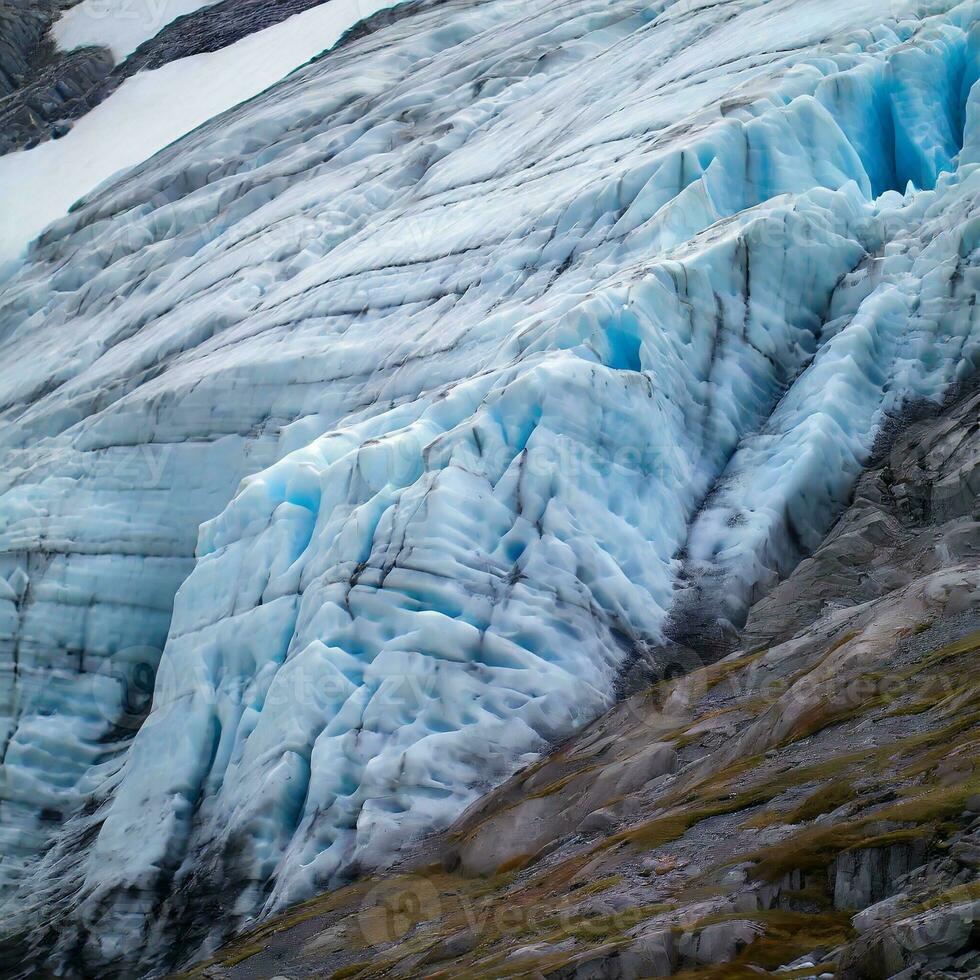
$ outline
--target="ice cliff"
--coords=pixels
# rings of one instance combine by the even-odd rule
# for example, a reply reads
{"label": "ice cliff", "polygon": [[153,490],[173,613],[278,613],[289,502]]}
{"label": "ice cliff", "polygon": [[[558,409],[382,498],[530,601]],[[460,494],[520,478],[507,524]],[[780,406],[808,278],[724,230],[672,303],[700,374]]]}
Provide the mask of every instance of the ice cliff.
{"label": "ice cliff", "polygon": [[479,792],[610,705],[620,667],[678,633],[737,629],[749,605],[815,547],[846,502],[884,423],[916,400],[938,401],[980,363],[975,307],[980,236],[980,5],[842,0],[651,2],[636,0],[449,0],[415,3],[102,186],[46,231],[0,285],[0,856],[0,899],[11,932],[72,972],[157,970],[245,921],[388,861],[426,830],[448,824]]}

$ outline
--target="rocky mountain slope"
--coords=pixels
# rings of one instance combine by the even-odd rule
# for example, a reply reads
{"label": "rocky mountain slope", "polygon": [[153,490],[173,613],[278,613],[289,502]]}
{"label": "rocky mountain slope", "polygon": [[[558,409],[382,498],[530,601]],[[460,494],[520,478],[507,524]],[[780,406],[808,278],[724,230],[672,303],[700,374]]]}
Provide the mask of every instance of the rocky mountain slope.
{"label": "rocky mountain slope", "polygon": [[[752,610],[738,650],[720,661],[639,691],[555,751],[485,797],[395,876],[366,880],[296,908],[229,946],[192,975],[239,980],[276,977],[517,977],[607,980],[676,975],[691,977],[973,978],[980,974],[980,541],[980,394],[972,393],[906,430],[859,483],[855,499],[816,552]],[[671,651],[689,664],[699,651]]]}
{"label": "rocky mountain slope", "polygon": [[52,24],[70,3],[51,0],[4,0],[0,5],[0,155],[64,133],[71,119],[84,113],[94,103],[93,96],[113,68],[112,56],[106,49],[88,48],[74,52],[60,53],[48,33]]}

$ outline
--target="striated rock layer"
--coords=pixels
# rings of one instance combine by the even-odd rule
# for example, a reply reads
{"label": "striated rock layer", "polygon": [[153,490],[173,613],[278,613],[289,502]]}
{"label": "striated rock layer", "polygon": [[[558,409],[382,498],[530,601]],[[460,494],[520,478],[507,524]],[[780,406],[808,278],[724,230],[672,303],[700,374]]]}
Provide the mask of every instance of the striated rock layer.
{"label": "striated rock layer", "polygon": [[707,636],[720,651],[756,601],[818,544],[843,507],[887,422],[974,374],[980,352],[975,310],[980,178],[980,6],[831,0],[654,4],[625,0],[449,0],[416,4],[115,179],[46,231],[0,293],[0,690],[0,895],[8,927],[68,971],[129,974],[158,968],[250,919],[390,861],[425,831],[446,826],[486,788],[611,706],[622,668],[655,658],[664,640]]}

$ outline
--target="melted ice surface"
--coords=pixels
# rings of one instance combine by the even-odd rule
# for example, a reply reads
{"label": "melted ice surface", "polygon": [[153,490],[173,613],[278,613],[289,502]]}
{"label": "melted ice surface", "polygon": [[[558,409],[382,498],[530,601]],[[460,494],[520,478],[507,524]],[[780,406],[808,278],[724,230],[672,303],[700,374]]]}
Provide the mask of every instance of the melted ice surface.
{"label": "melted ice surface", "polygon": [[[617,671],[633,653],[657,645],[671,610],[693,593],[736,625],[747,603],[814,547],[846,500],[886,416],[914,398],[939,399],[980,360],[975,312],[980,147],[977,6],[825,0],[639,3],[628,0],[456,0],[429,5],[305,68],[116,180],[48,230],[0,298],[1,500],[3,683],[12,693],[4,738],[3,865],[9,903],[43,924],[58,904],[56,951],[133,969],[166,962],[176,929],[218,932],[389,860],[426,830],[446,824],[484,788],[610,705]],[[132,662],[149,663],[166,639],[150,716],[131,743],[125,736]],[[78,813],[54,834],[50,810]]]}

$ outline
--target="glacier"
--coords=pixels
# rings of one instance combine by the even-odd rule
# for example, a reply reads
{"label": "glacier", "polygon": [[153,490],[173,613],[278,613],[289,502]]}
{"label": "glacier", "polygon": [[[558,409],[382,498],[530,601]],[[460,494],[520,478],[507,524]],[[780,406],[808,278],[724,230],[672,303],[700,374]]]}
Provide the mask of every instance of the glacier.
{"label": "glacier", "polygon": [[980,364],[975,308],[980,237],[980,6],[974,1],[698,0],[417,0],[94,190],[6,267],[0,289],[0,765],[0,901],[10,947],[80,976],[164,971],[252,919],[392,861],[521,765],[610,706],[622,667],[673,637],[738,629],[746,608],[822,540],[890,421],[921,401],[939,402]]}

